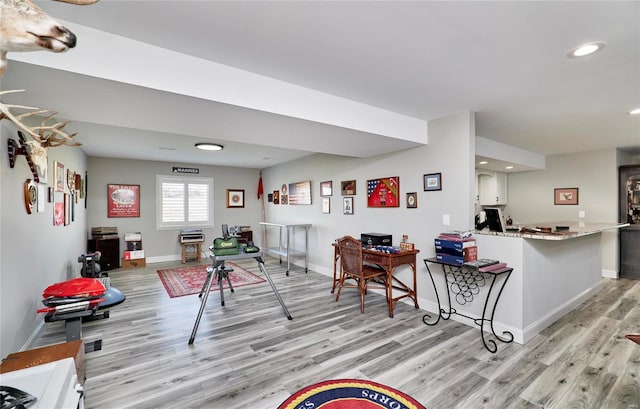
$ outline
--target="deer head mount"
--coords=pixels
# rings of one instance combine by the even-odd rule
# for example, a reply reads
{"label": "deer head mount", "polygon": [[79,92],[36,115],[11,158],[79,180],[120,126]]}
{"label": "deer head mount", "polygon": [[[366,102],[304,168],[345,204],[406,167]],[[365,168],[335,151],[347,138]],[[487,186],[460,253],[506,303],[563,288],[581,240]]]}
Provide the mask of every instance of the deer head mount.
{"label": "deer head mount", "polygon": [[[40,182],[40,175],[46,175],[47,169],[47,148],[64,145],[71,146],[78,146],[82,145],[74,140],[76,133],[68,134],[64,129],[69,121],[58,122],[54,117],[57,113],[50,110],[18,105],[0,103],[0,120],[7,119],[14,123],[18,129],[19,143],[9,137],[8,142],[9,165],[13,169],[17,155],[24,155],[34,176],[36,182]],[[27,126],[22,120],[35,116],[45,116],[39,126]],[[5,94],[25,91],[23,90],[0,91],[0,98]],[[13,114],[11,109],[28,111],[20,114]],[[25,135],[29,136],[33,140],[26,140]]]}
{"label": "deer head mount", "polygon": [[[0,78],[4,72],[7,64],[6,55],[8,51],[30,51],[49,50],[55,52],[63,52],[76,46],[76,36],[30,0],[0,0],[0,15],[2,19],[0,26]],[[99,0],[55,0],[78,5],[93,4]]]}

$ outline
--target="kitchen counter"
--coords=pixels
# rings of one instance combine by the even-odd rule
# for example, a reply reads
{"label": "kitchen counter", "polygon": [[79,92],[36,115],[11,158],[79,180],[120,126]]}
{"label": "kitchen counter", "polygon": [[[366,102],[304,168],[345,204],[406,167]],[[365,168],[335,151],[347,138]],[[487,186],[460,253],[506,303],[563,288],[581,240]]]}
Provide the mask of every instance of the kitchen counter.
{"label": "kitchen counter", "polygon": [[[514,342],[526,343],[547,327],[598,291],[602,280],[602,235],[609,231],[627,226],[626,224],[610,223],[586,223],[559,221],[518,225],[516,227],[551,227],[554,231],[556,226],[568,226],[570,230],[550,233],[523,233],[517,232],[498,233],[486,231],[473,232],[477,245],[477,257],[498,260],[506,264],[514,270],[505,286],[495,313],[494,325],[496,332],[509,331],[514,335]],[[469,316],[482,317],[482,303],[473,303],[454,306],[458,311]],[[487,292],[487,288],[479,288],[478,292]]]}
{"label": "kitchen counter", "polygon": [[[480,230],[476,230],[473,234],[480,235],[484,235],[508,237],[543,240],[565,240],[600,233],[606,230],[615,229],[629,226],[628,222],[624,224],[614,223],[593,223],[577,222],[559,221],[555,222],[534,223],[523,225],[518,225],[515,227],[527,229],[525,232],[515,231],[508,231],[504,233],[489,231],[488,229]],[[553,230],[549,233],[528,231],[539,227],[549,227]],[[565,231],[556,231],[556,226],[566,226],[570,228]]]}

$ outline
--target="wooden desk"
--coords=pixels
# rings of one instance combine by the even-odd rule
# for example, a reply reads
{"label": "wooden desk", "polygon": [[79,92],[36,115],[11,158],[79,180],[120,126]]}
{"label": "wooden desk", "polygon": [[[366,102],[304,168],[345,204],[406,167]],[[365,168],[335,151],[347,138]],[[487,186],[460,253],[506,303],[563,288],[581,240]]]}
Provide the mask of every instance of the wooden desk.
{"label": "wooden desk", "polygon": [[[404,251],[397,254],[384,253],[379,251],[363,248],[363,262],[374,264],[384,269],[387,273],[388,278],[389,308],[389,317],[393,318],[393,312],[395,304],[400,300],[407,297],[413,300],[416,309],[419,308],[417,297],[416,262],[416,256],[420,250]],[[409,265],[413,272],[413,287],[410,287],[393,275],[394,269],[403,265]],[[335,291],[336,284],[339,280],[337,273],[337,266],[340,255],[337,243],[331,243],[334,248],[333,283],[331,294]],[[403,292],[400,296],[394,298],[392,292],[394,288]]]}

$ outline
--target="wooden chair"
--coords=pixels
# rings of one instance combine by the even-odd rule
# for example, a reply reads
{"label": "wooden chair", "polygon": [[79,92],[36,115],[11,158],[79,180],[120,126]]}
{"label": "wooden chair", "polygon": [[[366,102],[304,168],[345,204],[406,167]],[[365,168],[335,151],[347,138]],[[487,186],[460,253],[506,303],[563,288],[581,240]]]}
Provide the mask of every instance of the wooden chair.
{"label": "wooden chair", "polygon": [[[338,301],[342,288],[359,288],[361,301],[361,312],[364,313],[364,297],[368,288],[379,289],[384,289],[387,301],[389,303],[387,272],[380,268],[364,265],[363,258],[362,242],[350,236],[341,237],[337,242],[340,256],[340,278],[338,284],[338,290],[336,296],[336,301]],[[378,279],[381,284],[370,286],[369,283],[373,279]],[[356,284],[344,284],[348,280],[354,280]]]}

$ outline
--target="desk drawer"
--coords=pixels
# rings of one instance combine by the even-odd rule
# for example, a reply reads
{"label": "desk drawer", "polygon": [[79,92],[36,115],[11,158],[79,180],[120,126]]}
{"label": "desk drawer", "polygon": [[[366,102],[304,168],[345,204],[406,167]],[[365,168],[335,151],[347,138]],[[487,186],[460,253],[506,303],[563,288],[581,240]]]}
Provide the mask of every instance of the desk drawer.
{"label": "desk drawer", "polygon": [[363,261],[376,264],[386,264],[386,259],[387,258],[382,255],[366,253],[363,253]]}

